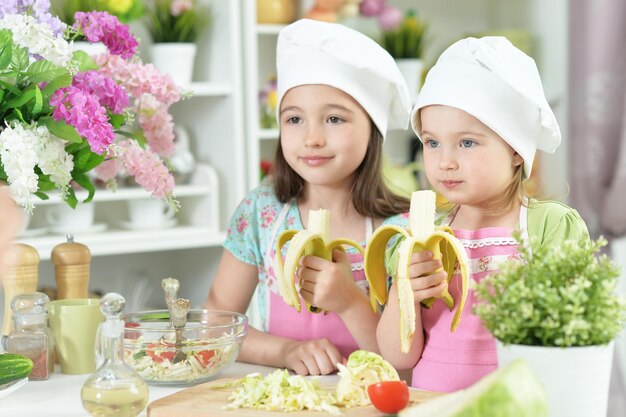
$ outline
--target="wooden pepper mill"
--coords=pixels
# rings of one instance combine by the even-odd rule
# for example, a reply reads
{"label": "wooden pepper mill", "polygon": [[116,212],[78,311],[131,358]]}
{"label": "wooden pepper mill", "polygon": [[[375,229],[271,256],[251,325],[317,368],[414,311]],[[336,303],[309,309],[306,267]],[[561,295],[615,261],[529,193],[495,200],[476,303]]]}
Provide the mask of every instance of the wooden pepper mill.
{"label": "wooden pepper mill", "polygon": [[4,257],[4,263],[8,266],[2,280],[5,295],[4,306],[2,335],[7,335],[13,330],[13,324],[11,306],[11,301],[15,295],[36,291],[38,282],[38,271],[40,259],[37,251],[33,246],[17,243],[11,246]]}
{"label": "wooden pepper mill", "polygon": [[90,266],[91,254],[87,246],[73,241],[73,235],[67,235],[67,242],[55,246],[52,251],[51,256],[51,260],[55,267],[55,277],[57,288],[57,299],[80,298],[88,298],[88,289],[90,274]]}

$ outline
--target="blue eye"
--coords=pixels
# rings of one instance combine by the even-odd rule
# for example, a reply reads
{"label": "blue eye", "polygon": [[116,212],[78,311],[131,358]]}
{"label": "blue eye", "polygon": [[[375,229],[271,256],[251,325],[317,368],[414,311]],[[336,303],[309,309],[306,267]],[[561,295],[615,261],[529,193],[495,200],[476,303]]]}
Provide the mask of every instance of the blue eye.
{"label": "blue eye", "polygon": [[469,139],[465,139],[461,141],[461,147],[468,148],[472,147],[475,143],[473,140]]}
{"label": "blue eye", "polygon": [[434,149],[439,147],[440,145],[438,141],[433,139],[429,139],[425,141],[425,145],[430,148],[432,148]]}

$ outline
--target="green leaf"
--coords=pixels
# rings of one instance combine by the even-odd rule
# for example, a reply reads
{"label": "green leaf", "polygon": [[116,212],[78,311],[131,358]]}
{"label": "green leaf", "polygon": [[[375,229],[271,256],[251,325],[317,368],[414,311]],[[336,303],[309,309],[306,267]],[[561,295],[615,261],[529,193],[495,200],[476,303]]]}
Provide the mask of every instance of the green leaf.
{"label": "green leaf", "polygon": [[33,194],[42,200],[48,200],[49,198],[50,197],[46,194],[40,191],[37,191],[33,193]]}
{"label": "green leaf", "polygon": [[0,70],[7,69],[12,59],[12,36],[10,30],[0,30]]}
{"label": "green leaf", "polygon": [[90,55],[83,51],[79,50],[73,52],[73,56],[71,62],[77,65],[80,72],[91,70],[97,70],[98,66],[97,65]]}
{"label": "green leaf", "polygon": [[63,121],[56,121],[50,117],[46,117],[38,119],[40,124],[46,126],[49,131],[54,135],[62,139],[72,142],[81,142],[84,140],[78,133],[74,127],[67,124]]}
{"label": "green leaf", "polygon": [[56,90],[71,85],[72,80],[72,76],[69,72],[65,71],[65,73],[57,77],[51,81],[46,85],[42,91],[44,98],[48,101],[49,99]]}
{"label": "green leaf", "polygon": [[13,67],[18,71],[21,72],[28,67],[29,63],[29,56],[27,48],[17,46],[15,49],[14,47],[11,63]]}
{"label": "green leaf", "polygon": [[34,83],[38,83],[46,81],[50,81],[68,72],[65,68],[56,65],[46,60],[41,60],[35,62],[29,66],[27,71],[25,72],[30,82]]}
{"label": "green leaf", "polygon": [[99,155],[95,153],[88,147],[79,150],[74,156],[74,167],[75,171],[80,172],[87,172],[91,170],[97,166],[104,161],[105,157],[104,155]]}
{"label": "green leaf", "polygon": [[31,110],[31,115],[34,117],[40,114],[43,106],[43,99],[41,91],[38,86],[35,86],[35,91],[34,102],[33,106]]}
{"label": "green leaf", "polygon": [[35,95],[35,92],[33,88],[27,88],[24,92],[17,96],[9,100],[4,104],[3,109],[8,109],[20,107],[27,103],[29,101],[33,99]]}
{"label": "green leaf", "polygon": [[88,197],[82,202],[87,203],[91,202],[95,193],[95,188],[91,181],[87,175],[83,173],[73,172],[72,177],[79,185],[88,191]]}
{"label": "green leaf", "polygon": [[118,129],[125,123],[126,119],[124,115],[122,114],[114,114],[110,115],[109,120],[114,129]]}
{"label": "green leaf", "polygon": [[75,209],[77,205],[78,201],[74,190],[72,187],[69,187],[68,194],[65,200],[65,201],[71,208]]}

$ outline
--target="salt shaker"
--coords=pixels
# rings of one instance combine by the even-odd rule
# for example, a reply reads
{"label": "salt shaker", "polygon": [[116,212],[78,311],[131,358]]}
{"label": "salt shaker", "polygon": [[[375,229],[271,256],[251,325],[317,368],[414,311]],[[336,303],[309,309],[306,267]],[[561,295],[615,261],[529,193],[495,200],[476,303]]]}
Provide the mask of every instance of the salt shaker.
{"label": "salt shaker", "polygon": [[55,246],[52,251],[51,260],[55,267],[55,276],[57,288],[57,299],[80,298],[87,298],[90,273],[90,266],[91,254],[87,246],[80,243],[74,242],[73,235],[67,235],[67,242]]}
{"label": "salt shaker", "polygon": [[4,303],[3,323],[2,334],[5,336],[12,332],[13,326],[11,306],[11,302],[14,296],[24,293],[31,293],[36,291],[38,282],[39,255],[36,249],[29,245],[17,243],[12,245],[5,255],[5,264],[9,265],[3,277],[3,284],[5,296]]}
{"label": "salt shaker", "polygon": [[47,317],[49,298],[45,293],[34,292],[15,295],[11,303],[14,320],[14,329],[7,338],[7,349],[9,353],[19,354],[30,358],[33,362],[34,366],[29,376],[29,380],[46,380],[55,367],[52,359],[53,337],[47,326]]}

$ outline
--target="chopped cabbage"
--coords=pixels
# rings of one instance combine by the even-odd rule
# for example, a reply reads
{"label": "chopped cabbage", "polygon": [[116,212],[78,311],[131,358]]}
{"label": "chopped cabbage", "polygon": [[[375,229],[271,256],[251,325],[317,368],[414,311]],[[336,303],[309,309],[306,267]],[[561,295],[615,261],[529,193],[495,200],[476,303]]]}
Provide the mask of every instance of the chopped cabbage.
{"label": "chopped cabbage", "polygon": [[337,385],[336,394],[338,402],[346,407],[363,406],[371,404],[367,391],[368,386],[380,381],[395,380],[399,380],[399,376],[396,370],[378,354],[362,350],[357,350],[350,355],[346,365],[338,364],[340,380]]}
{"label": "chopped cabbage", "polygon": [[336,400],[332,392],[322,389],[317,379],[307,379],[298,375],[289,375],[288,370],[277,370],[264,377],[258,373],[251,374],[231,384],[237,386],[229,398],[230,402],[224,409],[250,408],[263,410],[287,412],[305,410],[324,411],[337,416],[342,414],[336,405]]}

